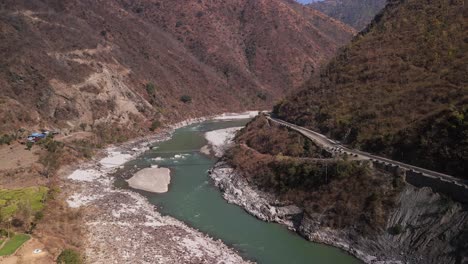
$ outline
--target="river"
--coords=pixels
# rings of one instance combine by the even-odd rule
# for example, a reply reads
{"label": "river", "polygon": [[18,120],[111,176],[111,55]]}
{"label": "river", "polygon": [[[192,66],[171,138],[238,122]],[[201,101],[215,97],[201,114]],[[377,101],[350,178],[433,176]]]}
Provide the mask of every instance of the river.
{"label": "river", "polygon": [[263,222],[248,214],[240,207],[227,203],[223,198],[220,192],[212,183],[207,172],[216,162],[214,158],[201,154],[198,150],[207,143],[204,137],[205,132],[224,128],[242,126],[246,124],[249,120],[242,120],[224,121],[208,121],[187,126],[176,130],[170,140],[155,144],[153,150],[148,151],[136,159],[127,163],[117,176],[116,185],[122,188],[128,188],[123,178],[128,177],[128,173],[153,165],[171,168],[171,184],[167,193],[159,194],[137,191],[147,197],[150,202],[155,205],[162,214],[166,214],[185,222],[189,225],[215,238],[220,239],[237,250],[244,258],[263,263],[273,264],[296,263],[343,264],[360,263],[357,259],[336,248],[307,241],[279,224]]}

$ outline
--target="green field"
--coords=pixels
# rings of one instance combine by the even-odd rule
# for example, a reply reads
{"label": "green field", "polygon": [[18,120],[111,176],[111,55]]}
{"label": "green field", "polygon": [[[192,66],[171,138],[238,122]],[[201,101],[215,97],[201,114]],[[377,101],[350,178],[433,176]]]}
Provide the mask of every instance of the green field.
{"label": "green field", "polygon": [[25,234],[15,234],[12,238],[8,240],[5,244],[0,250],[0,256],[5,256],[13,254],[17,249],[27,241],[30,239],[30,236]]}
{"label": "green field", "polygon": [[15,214],[17,210],[20,203],[25,203],[30,205],[31,209],[35,212],[42,210],[44,206],[44,201],[46,197],[48,191],[48,187],[30,187],[28,188],[14,189],[10,190],[6,189],[0,190],[0,214],[3,219],[9,218]]}

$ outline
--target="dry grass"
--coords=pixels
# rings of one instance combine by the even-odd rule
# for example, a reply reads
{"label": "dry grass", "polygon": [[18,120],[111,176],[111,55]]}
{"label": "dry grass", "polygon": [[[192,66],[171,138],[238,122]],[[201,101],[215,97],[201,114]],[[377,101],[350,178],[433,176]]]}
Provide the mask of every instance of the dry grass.
{"label": "dry grass", "polygon": [[[301,152],[298,156],[285,156],[275,147],[274,143],[278,143],[279,149],[283,147],[282,143],[302,142],[306,139],[294,132],[286,130],[280,131],[268,124],[264,118],[258,117],[251,122],[236,138],[237,144],[226,153],[225,160],[244,176],[252,184],[263,190],[274,194],[282,201],[288,203],[294,203],[305,208],[305,212],[320,221],[322,225],[334,228],[354,227],[360,232],[371,234],[384,228],[388,213],[395,205],[395,198],[401,189],[401,178],[370,168],[366,163],[362,164],[356,161],[349,161],[338,159],[323,159],[322,150],[315,146],[310,149],[309,156],[322,158],[304,158]],[[257,142],[247,146],[244,142]],[[260,152],[255,148],[260,147]]]}
{"label": "dry grass", "polygon": [[45,246],[48,251],[54,256],[58,256],[63,248],[72,248],[81,251],[83,246],[83,240],[84,234],[83,225],[83,221],[81,217],[81,210],[69,208],[62,196],[60,195],[49,201],[48,202],[44,211],[44,217],[37,225],[33,233],[33,235],[39,239]]}
{"label": "dry grass", "polygon": [[[332,137],[356,147],[416,165],[466,178],[466,171],[468,144],[465,139],[468,129],[466,115],[468,107],[468,76],[466,66],[468,59],[468,47],[465,34],[466,30],[463,1],[451,1],[443,0],[427,1],[411,0],[405,1],[391,0],[381,15],[376,17],[370,28],[358,36],[333,59],[323,71],[319,79],[311,82],[308,88],[288,98],[275,107],[275,113],[281,118],[294,123],[317,129]],[[455,114],[462,117],[457,121],[451,120]]]}
{"label": "dry grass", "polygon": [[331,156],[327,153],[322,151],[314,144],[299,134],[275,123],[271,122],[262,115],[260,115],[249,123],[236,138],[235,141],[246,145],[262,153],[267,153],[273,155],[279,155],[295,157],[322,158],[329,157]]}

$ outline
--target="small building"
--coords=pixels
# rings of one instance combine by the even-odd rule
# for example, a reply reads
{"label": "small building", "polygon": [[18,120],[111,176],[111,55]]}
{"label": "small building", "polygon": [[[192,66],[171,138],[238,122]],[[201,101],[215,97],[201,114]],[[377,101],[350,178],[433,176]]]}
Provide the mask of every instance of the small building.
{"label": "small building", "polygon": [[36,142],[42,139],[46,138],[47,135],[44,133],[32,133],[32,134],[28,136],[27,140],[30,142]]}

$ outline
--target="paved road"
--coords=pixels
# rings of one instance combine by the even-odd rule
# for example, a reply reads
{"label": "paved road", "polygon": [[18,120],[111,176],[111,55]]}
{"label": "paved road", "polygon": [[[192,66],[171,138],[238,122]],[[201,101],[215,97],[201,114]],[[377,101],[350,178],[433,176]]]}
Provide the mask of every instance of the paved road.
{"label": "paved road", "polygon": [[332,152],[340,153],[349,155],[354,159],[363,160],[378,161],[389,164],[409,170],[411,170],[422,173],[427,176],[436,178],[440,178],[460,184],[468,186],[468,181],[456,178],[452,176],[411,165],[396,161],[386,158],[378,156],[365,152],[353,149],[350,149],[342,145],[338,142],[328,138],[321,134],[303,127],[274,118],[267,116],[268,119],[281,125],[286,126],[302,134],[313,141],[317,144],[326,149]]}

